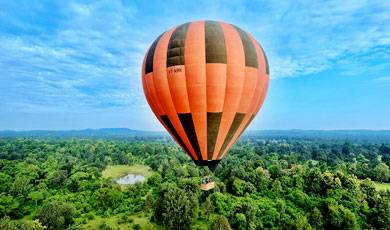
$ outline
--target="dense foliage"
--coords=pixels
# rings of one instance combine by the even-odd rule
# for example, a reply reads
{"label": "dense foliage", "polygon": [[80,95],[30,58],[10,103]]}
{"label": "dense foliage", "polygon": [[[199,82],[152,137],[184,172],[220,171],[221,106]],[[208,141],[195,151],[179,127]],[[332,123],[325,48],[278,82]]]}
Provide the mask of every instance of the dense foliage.
{"label": "dense foliage", "polygon": [[[25,139],[0,139],[0,229],[83,229],[88,221],[98,218],[120,217],[122,222],[129,221],[128,217],[142,212],[150,221],[170,229],[365,229],[385,229],[390,227],[390,191],[376,191],[373,181],[390,182],[390,145],[373,143],[337,143],[313,141],[246,139],[238,143],[221,163],[214,175],[217,185],[214,190],[206,192],[199,190],[200,178],[209,173],[208,169],[196,167],[182,152],[176,145],[169,141],[154,138],[149,140],[125,141],[67,139],[51,140]],[[124,164],[130,165],[138,163],[150,166],[154,172],[145,182],[125,187],[117,185],[114,181],[102,178],[101,172],[109,165]],[[113,225],[102,223],[100,229],[112,229]],[[144,227],[134,223],[133,228],[138,229]]]}

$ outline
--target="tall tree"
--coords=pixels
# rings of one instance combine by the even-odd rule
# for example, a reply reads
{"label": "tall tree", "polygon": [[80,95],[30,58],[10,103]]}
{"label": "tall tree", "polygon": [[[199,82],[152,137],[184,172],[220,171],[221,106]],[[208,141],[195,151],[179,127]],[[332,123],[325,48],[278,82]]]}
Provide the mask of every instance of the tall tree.
{"label": "tall tree", "polygon": [[175,185],[169,184],[161,190],[159,198],[156,203],[154,214],[157,220],[161,221],[167,228],[172,229],[188,229],[189,226],[193,221],[197,212],[198,202],[197,198],[192,194],[182,189],[177,188]]}

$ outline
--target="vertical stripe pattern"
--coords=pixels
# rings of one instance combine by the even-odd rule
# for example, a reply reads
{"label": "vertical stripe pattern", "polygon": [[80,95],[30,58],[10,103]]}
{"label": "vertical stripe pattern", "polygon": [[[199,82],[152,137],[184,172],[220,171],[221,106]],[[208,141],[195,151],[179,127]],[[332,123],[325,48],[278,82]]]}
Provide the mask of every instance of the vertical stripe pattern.
{"label": "vertical stripe pattern", "polygon": [[198,21],[183,24],[160,35],[149,48],[144,59],[142,69],[142,79],[143,89],[148,103],[159,120],[185,152],[199,165],[213,165],[225,156],[229,149],[244,131],[253,119],[260,108],[265,98],[269,82],[269,67],[267,58],[263,49],[257,41],[249,34],[240,28],[226,23],[213,21]]}

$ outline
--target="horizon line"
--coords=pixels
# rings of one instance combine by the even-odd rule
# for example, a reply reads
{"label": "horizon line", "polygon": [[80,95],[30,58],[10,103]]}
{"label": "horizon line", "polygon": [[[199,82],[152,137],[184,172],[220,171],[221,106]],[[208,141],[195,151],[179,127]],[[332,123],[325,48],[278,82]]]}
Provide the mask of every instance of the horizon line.
{"label": "horizon line", "polygon": [[[124,127],[114,127],[110,128],[108,127],[106,128],[94,128],[72,129],[35,129],[27,130],[5,129],[0,129],[0,132],[38,132],[36,131],[43,132],[56,132],[83,131],[90,130],[95,131],[112,129],[110,130],[119,130],[121,129],[142,132],[168,132],[165,130],[147,130],[135,129]],[[373,131],[377,132],[386,131],[390,131],[390,129],[302,129],[296,128],[294,129],[252,129],[246,130],[246,132],[261,131]]]}

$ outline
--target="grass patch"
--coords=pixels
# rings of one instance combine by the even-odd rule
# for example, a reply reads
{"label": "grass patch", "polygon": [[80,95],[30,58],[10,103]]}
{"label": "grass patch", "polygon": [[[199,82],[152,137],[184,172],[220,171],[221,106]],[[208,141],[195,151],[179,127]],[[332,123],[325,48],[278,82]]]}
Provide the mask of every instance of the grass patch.
{"label": "grass patch", "polygon": [[116,179],[130,173],[145,176],[143,177],[147,178],[152,175],[153,171],[149,167],[145,165],[136,164],[131,166],[127,165],[113,165],[109,166],[103,171],[102,172],[102,177],[107,179],[110,178]]}
{"label": "grass patch", "polygon": [[147,217],[143,216],[132,216],[131,218],[133,221],[133,225],[138,224],[141,226],[141,229],[161,229],[163,228],[154,223],[151,223]]}
{"label": "grass patch", "polygon": [[122,223],[119,216],[113,216],[106,218],[100,217],[96,217],[92,220],[90,220],[81,227],[84,229],[98,230],[100,225],[102,225],[102,223],[105,223],[114,229],[118,229],[122,230],[131,229],[135,224],[139,224],[141,227],[141,229],[162,229],[161,227],[154,223],[150,222],[148,217],[143,214],[144,213],[137,215],[133,215],[129,217],[129,222],[125,223]]}
{"label": "grass patch", "polygon": [[[375,188],[377,191],[390,190],[390,183],[381,182],[373,181],[372,181],[374,184]],[[363,180],[361,179],[358,181],[362,182]]]}
{"label": "grass patch", "polygon": [[390,183],[384,183],[378,182],[374,182],[375,186],[375,188],[377,191],[384,190],[390,190]]}
{"label": "grass patch", "polygon": [[126,223],[118,224],[119,218],[116,216],[112,216],[108,218],[96,217],[92,220],[90,220],[85,224],[81,227],[84,229],[87,229],[96,230],[100,228],[98,227],[104,223],[105,223],[111,227],[111,228],[115,229],[118,227],[122,230],[127,229],[131,229],[131,225],[130,223]]}

